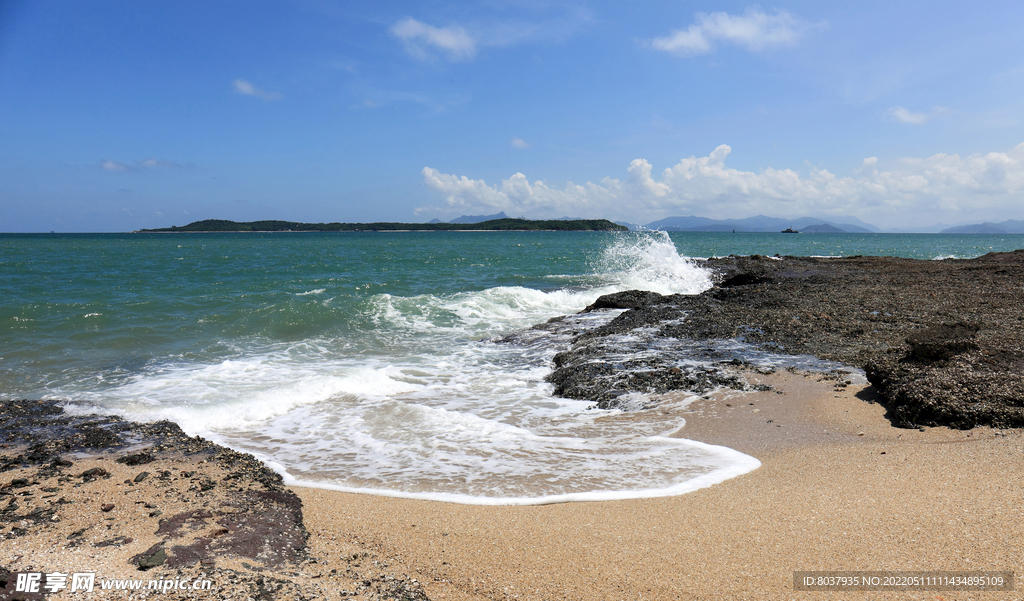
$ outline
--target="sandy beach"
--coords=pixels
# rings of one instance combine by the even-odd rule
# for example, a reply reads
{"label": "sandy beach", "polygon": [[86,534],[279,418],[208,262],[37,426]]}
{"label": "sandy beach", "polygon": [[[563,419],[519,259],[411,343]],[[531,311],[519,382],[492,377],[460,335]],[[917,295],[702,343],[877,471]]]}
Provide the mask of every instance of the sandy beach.
{"label": "sandy beach", "polygon": [[[278,504],[239,507],[238,498],[275,487],[255,477],[235,486],[227,476],[236,456],[159,456],[143,466],[130,466],[110,455],[79,460],[63,470],[8,469],[3,478],[5,513],[20,514],[37,502],[54,516],[37,522],[8,520],[0,545],[0,562],[9,573],[8,590],[13,589],[15,572],[91,570],[104,577],[212,582],[211,590],[171,591],[180,598],[213,599],[359,598],[364,599],[603,599],[1020,599],[1020,591],[975,593],[958,591],[829,593],[794,591],[794,570],[911,571],[1020,570],[1024,517],[1024,437],[1019,431],[892,428],[870,387],[845,383],[841,376],[781,371],[767,376],[749,371],[739,374],[750,382],[770,384],[774,390],[742,393],[726,389],[690,404],[683,415],[687,423],[676,435],[742,450],[763,462],[759,470],[680,497],[528,506],[477,506],[351,494],[295,486],[308,535],[308,555],[298,560],[280,556],[284,538],[256,545],[237,522],[240,514],[265,516],[282,509]],[[138,571],[139,557],[161,546],[167,550],[167,563]],[[162,593],[150,591],[104,591],[107,598],[141,598]],[[98,467],[108,473],[93,478],[80,475]],[[217,548],[221,536],[225,545],[235,536],[241,546]],[[182,555],[186,548],[198,552],[193,561]],[[154,475],[135,483],[141,470]],[[46,487],[60,482],[59,495]],[[57,598],[77,598],[65,590]]]}
{"label": "sandy beach", "polygon": [[[494,342],[514,345],[551,329],[566,328],[573,342],[553,359],[555,395],[614,406],[624,391],[643,391],[669,424],[684,423],[674,436],[739,450],[760,460],[761,468],[710,487],[674,497],[525,506],[474,506],[283,486],[283,479],[253,457],[186,434],[173,422],[135,423],[113,416],[66,414],[59,401],[4,401],[0,414],[0,599],[42,599],[13,590],[31,574],[91,572],[106,598],[148,598],[171,582],[173,595],[193,599],[609,600],[662,599],[1024,599],[1019,590],[809,591],[795,585],[794,572],[1020,572],[1024,551],[1024,432],[1020,428],[1020,305],[1016,288],[1005,285],[1024,270],[1021,251],[950,263],[887,259],[732,258],[723,261],[720,285],[697,296],[626,292],[598,298],[604,308],[628,309],[603,327],[575,332],[572,319],[556,319]],[[679,369],[674,352],[641,353],[666,342],[742,336],[772,347],[840,362],[822,371],[768,370],[705,345],[706,365]],[[615,339],[642,340],[639,359],[622,361]],[[696,395],[690,403],[656,403],[661,395]],[[864,367],[867,377],[834,368],[839,363]],[[81,598],[81,594],[59,586],[55,598]]]}
{"label": "sandy beach", "polygon": [[525,507],[482,507],[358,495],[299,488],[314,552],[359,549],[422,582],[430,599],[917,599],[1020,598],[1020,593],[916,592],[826,593],[793,591],[793,572],[816,570],[1020,570],[1024,473],[1021,433],[978,428],[966,432],[944,428],[900,429],[891,426],[869,388],[854,385],[838,388],[835,381],[781,371],[773,376],[747,375],[772,384],[778,392],[720,394],[692,405],[680,436],[739,449],[763,461],[761,469],[712,487],[677,497]]}

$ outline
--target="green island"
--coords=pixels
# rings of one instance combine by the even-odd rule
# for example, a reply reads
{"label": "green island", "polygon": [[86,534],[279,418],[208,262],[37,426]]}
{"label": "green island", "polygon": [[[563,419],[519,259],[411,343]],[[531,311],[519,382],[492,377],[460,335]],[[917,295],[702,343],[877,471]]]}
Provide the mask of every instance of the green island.
{"label": "green island", "polygon": [[247,222],[213,219],[197,221],[184,226],[172,226],[168,228],[142,229],[134,233],[240,232],[345,232],[368,231],[628,231],[626,227],[604,219],[588,220],[532,220],[509,218],[503,218],[475,223],[406,223],[388,222],[366,223],[307,223],[272,220]]}

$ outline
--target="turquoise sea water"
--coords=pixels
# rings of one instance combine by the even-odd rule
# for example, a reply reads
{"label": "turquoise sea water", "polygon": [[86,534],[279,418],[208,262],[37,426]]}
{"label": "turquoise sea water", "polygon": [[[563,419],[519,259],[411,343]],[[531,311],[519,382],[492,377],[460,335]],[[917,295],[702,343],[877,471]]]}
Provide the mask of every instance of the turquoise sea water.
{"label": "turquoise sea water", "polygon": [[973,256],[1024,247],[1024,236],[709,234],[504,232],[404,232],[323,234],[194,234],[0,235],[0,398],[66,398],[69,410],[113,412],[134,419],[173,419],[185,429],[262,457],[292,481],[341,489],[471,502],[532,502],[677,494],[754,469],[757,461],[731,450],[665,437],[680,427],[679,418],[660,412],[587,411],[589,403],[552,397],[544,378],[562,341],[542,338],[527,346],[496,343],[498,337],[554,317],[577,312],[602,294],[632,288],[696,294],[710,285],[709,276],[686,258],[733,254],[863,255],[880,254],[929,259]]}

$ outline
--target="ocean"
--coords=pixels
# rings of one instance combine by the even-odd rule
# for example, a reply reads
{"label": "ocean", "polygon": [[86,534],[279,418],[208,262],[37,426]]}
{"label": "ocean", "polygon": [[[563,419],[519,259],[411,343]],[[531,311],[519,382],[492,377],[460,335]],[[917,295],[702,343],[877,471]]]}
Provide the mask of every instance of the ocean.
{"label": "ocean", "polygon": [[[1024,235],[616,233],[578,232],[366,232],[356,233],[192,234],[0,234],[0,398],[62,398],[69,413],[108,412],[138,421],[171,419],[188,432],[257,456],[285,476],[287,483],[366,493],[481,504],[522,504],[674,495],[707,486],[758,468],[757,460],[734,450],[671,437],[684,423],[677,410],[693,399],[681,398],[656,410],[597,410],[590,402],[553,397],[546,380],[553,356],[569,342],[567,336],[541,330],[510,343],[501,338],[554,317],[575,314],[603,294],[630,289],[695,295],[711,286],[710,277],[691,258],[740,254],[833,256],[886,255],[924,259],[967,258],[1024,247]],[[762,364],[833,368],[812,358],[771,355],[737,341],[720,343]],[[572,318],[590,325],[610,320],[617,312],[601,312]]]}

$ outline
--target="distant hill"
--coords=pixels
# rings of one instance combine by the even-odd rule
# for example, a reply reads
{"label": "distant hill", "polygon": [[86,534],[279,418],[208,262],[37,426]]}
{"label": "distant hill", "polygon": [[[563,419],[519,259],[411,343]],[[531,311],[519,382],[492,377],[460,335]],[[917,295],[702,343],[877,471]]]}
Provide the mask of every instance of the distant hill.
{"label": "distant hill", "polygon": [[881,231],[881,229],[871,224],[866,223],[853,217],[846,216],[827,220],[817,217],[804,217],[793,221],[791,226],[802,231],[807,228],[822,224],[829,225],[836,228],[841,232],[852,233],[876,233]]}
{"label": "distant hill", "polygon": [[679,217],[671,217],[648,223],[645,227],[649,229],[661,229],[667,231],[697,231],[696,228],[714,224],[718,221],[709,218],[694,216],[681,216]]}
{"label": "distant hill", "polygon": [[967,233],[978,234],[1020,234],[1024,233],[1024,221],[1018,220],[1009,220],[999,223],[986,222],[977,224],[970,224],[943,229],[940,233],[953,234],[963,234]]}
{"label": "distant hill", "polygon": [[670,231],[741,232],[778,232],[788,228],[804,231],[808,227],[818,226],[824,224],[835,228],[838,232],[861,233],[879,232],[879,228],[853,217],[840,217],[829,220],[813,217],[803,217],[795,219],[774,218],[763,215],[741,219],[727,219],[719,220],[696,216],[680,217],[671,217],[647,224],[646,228]]}
{"label": "distant hill", "polygon": [[481,222],[467,223],[402,223],[390,222],[368,223],[306,223],[271,220],[248,222],[237,222],[226,220],[206,220],[194,222],[182,227],[174,226],[167,228],[138,230],[138,233],[191,233],[214,232],[343,232],[366,231],[523,231],[624,231],[628,229],[605,219],[568,221],[550,220],[531,220],[505,218]]}
{"label": "distant hill", "polygon": [[971,224],[944,229],[939,233],[950,234],[1005,234],[1009,233],[1004,229],[991,222],[986,222],[979,224]]}
{"label": "distant hill", "polygon": [[457,218],[451,220],[447,223],[456,224],[478,223],[488,221],[509,218],[503,211],[495,215],[485,216],[463,215]]}
{"label": "distant hill", "polygon": [[799,230],[802,233],[846,233],[846,231],[844,230],[826,223],[816,225],[806,226]]}

